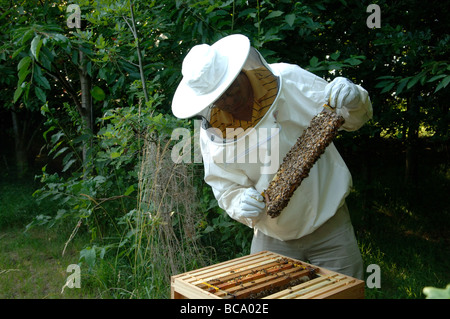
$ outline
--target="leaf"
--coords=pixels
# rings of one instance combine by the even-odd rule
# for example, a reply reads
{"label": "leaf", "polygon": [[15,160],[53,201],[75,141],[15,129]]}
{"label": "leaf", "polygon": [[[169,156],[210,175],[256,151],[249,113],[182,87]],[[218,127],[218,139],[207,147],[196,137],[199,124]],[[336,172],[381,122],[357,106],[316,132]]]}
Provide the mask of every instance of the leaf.
{"label": "leaf", "polygon": [[31,61],[31,57],[30,56],[26,56],[22,58],[19,63],[17,67],[17,70],[19,70],[23,68],[26,69],[30,65]]}
{"label": "leaf", "polygon": [[19,48],[15,51],[14,52],[11,57],[13,59],[24,50],[27,46],[25,45]]}
{"label": "leaf", "polygon": [[76,65],[78,65],[78,50],[74,50],[72,53],[72,62]]}
{"label": "leaf", "polygon": [[408,82],[407,89],[409,89],[415,85],[420,79],[420,78],[424,75],[420,74],[414,77]]}
{"label": "leaf", "polygon": [[73,140],[73,143],[76,144],[76,143],[88,141],[92,136],[92,134],[87,133],[85,134],[80,135]]}
{"label": "leaf", "polygon": [[22,86],[21,85],[24,81],[25,79],[31,71],[29,69],[23,68],[19,71],[18,78],[19,78],[18,81],[18,86]]}
{"label": "leaf", "polygon": [[392,79],[395,77],[393,76],[390,75],[386,76],[381,76],[377,78],[377,80],[388,79]]}
{"label": "leaf", "polygon": [[23,91],[23,90],[22,86],[19,85],[15,91],[14,96],[14,103],[18,102],[17,101],[20,97]]}
{"label": "leaf", "polygon": [[58,142],[61,138],[61,137],[65,136],[64,132],[62,131],[58,131],[58,132],[52,135],[51,139],[51,143],[54,144]]}
{"label": "leaf", "polygon": [[375,86],[375,88],[382,88],[386,87],[386,86],[391,84],[392,83],[396,83],[392,81],[382,81],[378,83]]}
{"label": "leaf", "polygon": [[57,212],[57,215],[55,217],[56,220],[63,219],[61,218],[67,217],[67,210],[63,209],[59,209]]}
{"label": "leaf", "polygon": [[[54,126],[50,127],[47,131],[43,133],[44,140],[47,142],[48,142],[47,138],[47,134],[56,129],[56,128],[57,127]],[[48,110],[48,106],[47,104],[43,106],[42,105],[41,111],[44,107],[44,109],[47,108]],[[44,112],[48,112],[46,111],[44,110]]]}
{"label": "leaf", "polygon": [[[48,155],[50,155],[56,151],[63,142],[64,141],[59,141],[61,142],[56,143],[48,153]],[[53,137],[56,135],[54,134],[51,139],[53,140]]]}
{"label": "leaf", "polygon": [[310,60],[310,66],[315,67],[318,65],[318,58],[314,56],[314,58],[313,56]]}
{"label": "leaf", "polygon": [[205,235],[207,233],[213,232],[214,231],[214,227],[210,226],[207,226],[204,231]]}
{"label": "leaf", "polygon": [[71,160],[65,164],[65,165],[62,170],[62,172],[64,172],[68,170],[72,165],[72,164],[76,162],[76,161],[77,160],[73,159]]}
{"label": "leaf", "polygon": [[119,152],[113,152],[110,154],[110,158],[113,159],[117,158],[121,156],[121,153]]}
{"label": "leaf", "polygon": [[385,86],[381,92],[380,93],[382,94],[388,92],[394,87],[395,83],[396,82],[393,82]]}
{"label": "leaf", "polygon": [[129,195],[135,190],[134,185],[131,185],[131,186],[127,188],[126,193],[125,191],[124,196],[128,196]]}
{"label": "leaf", "polygon": [[15,11],[15,7],[11,7],[9,10],[5,10],[5,12],[0,16],[0,20],[4,19],[6,16],[7,15],[11,12],[13,12],[14,9]]}
{"label": "leaf", "polygon": [[40,68],[36,65],[35,65],[33,78],[36,82],[38,84],[43,88],[49,90],[51,89],[50,84],[46,78],[42,75],[42,72]]}
{"label": "leaf", "polygon": [[95,85],[91,91],[91,93],[95,100],[99,101],[103,101],[104,100],[106,96],[104,91],[100,87],[96,86]]}
{"label": "leaf", "polygon": [[443,88],[445,88],[450,82],[450,76],[447,76],[445,79],[440,82],[436,89],[434,93],[436,93],[437,92]]}
{"label": "leaf", "polygon": [[444,78],[448,75],[444,74],[440,74],[442,75],[437,75],[428,80],[427,82],[433,82],[439,79]]}
{"label": "leaf", "polygon": [[93,267],[94,266],[96,257],[95,246],[93,247],[88,247],[80,251],[80,260],[84,258],[85,262],[87,263],[89,267]]}
{"label": "leaf", "polygon": [[53,159],[54,159],[63,153],[68,149],[69,149],[68,147],[64,147],[60,149],[53,157]]}
{"label": "leaf", "polygon": [[21,40],[22,44],[25,44],[34,34],[34,29],[32,28],[30,29],[24,33],[22,38]]}
{"label": "leaf", "polygon": [[107,71],[108,72],[106,68],[101,68],[99,71],[98,75],[99,77],[100,78],[104,80],[107,80],[108,79],[107,75]]}
{"label": "leaf", "polygon": [[56,41],[57,42],[68,43],[69,41],[67,37],[62,34],[56,33],[58,34],[54,34],[54,38]]}
{"label": "leaf", "polygon": [[257,9],[255,8],[249,8],[244,10],[239,13],[238,18],[245,17],[255,17],[256,15]]}
{"label": "leaf", "polygon": [[267,19],[269,19],[277,17],[282,15],[285,13],[282,11],[280,11],[276,10],[278,11],[273,11],[270,13],[269,14],[266,18]]}
{"label": "leaf", "polygon": [[398,95],[401,94],[401,93],[406,85],[410,79],[410,77],[406,77],[408,78],[405,78],[399,81],[399,84],[396,90],[396,94]]}
{"label": "leaf", "polygon": [[441,289],[433,287],[427,287],[423,288],[423,292],[426,296],[426,299],[450,299],[450,284],[448,285],[447,285],[445,289]]}
{"label": "leaf", "polygon": [[31,43],[31,52],[37,61],[39,61],[39,54],[41,46],[42,46],[43,40],[42,40],[40,35],[36,35],[33,39]]}
{"label": "leaf", "polygon": [[344,61],[350,64],[350,65],[354,66],[358,65],[362,63],[362,61],[356,58],[352,57],[353,58],[349,58]]}
{"label": "leaf", "polygon": [[339,57],[340,56],[340,52],[338,51],[336,52],[331,54],[330,57],[331,59],[336,61]]}
{"label": "leaf", "polygon": [[101,184],[105,182],[107,180],[106,177],[102,176],[103,175],[99,175],[95,177],[94,180],[97,184]]}
{"label": "leaf", "polygon": [[296,17],[296,15],[294,14],[289,14],[285,16],[285,20],[288,25],[292,27],[295,21]]}
{"label": "leaf", "polygon": [[40,88],[41,87],[35,86],[35,93],[39,100],[45,103],[46,101],[46,96],[45,92]]}

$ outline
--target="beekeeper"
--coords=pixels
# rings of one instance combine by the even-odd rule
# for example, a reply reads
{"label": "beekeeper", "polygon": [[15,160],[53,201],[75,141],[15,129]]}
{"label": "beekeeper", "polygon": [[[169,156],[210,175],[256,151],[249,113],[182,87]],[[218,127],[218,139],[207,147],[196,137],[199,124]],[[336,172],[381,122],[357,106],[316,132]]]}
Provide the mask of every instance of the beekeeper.
{"label": "beekeeper", "polygon": [[194,46],[184,59],[182,66],[182,79],[173,97],[172,106],[173,114],[179,118],[201,117],[203,123],[200,132],[200,143],[205,172],[205,182],[211,186],[220,207],[226,211],[230,217],[255,229],[250,253],[268,250],[357,278],[363,278],[362,260],[345,201],[352,183],[351,174],[333,143],[329,147],[312,168],[309,175],[294,193],[287,206],[278,217],[272,218],[265,213],[265,203],[262,194],[272,179],[283,158],[309,124],[312,118],[323,110],[325,103],[345,118],[345,124],[340,128],[349,131],[357,130],[372,117],[372,107],[367,91],[347,79],[339,77],[330,83],[295,65],[283,63],[268,64],[256,49],[251,47],[249,39],[242,35],[232,35],[223,38],[212,45],[205,44]]}

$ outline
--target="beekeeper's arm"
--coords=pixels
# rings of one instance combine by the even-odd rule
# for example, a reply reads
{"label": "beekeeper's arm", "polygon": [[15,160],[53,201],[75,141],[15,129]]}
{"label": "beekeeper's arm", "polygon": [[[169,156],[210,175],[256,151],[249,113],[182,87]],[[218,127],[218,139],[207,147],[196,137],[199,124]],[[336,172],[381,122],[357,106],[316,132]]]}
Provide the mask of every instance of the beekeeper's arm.
{"label": "beekeeper's arm", "polygon": [[336,113],[344,117],[345,122],[341,129],[348,131],[355,131],[364,125],[373,116],[372,105],[368,93],[365,89],[358,85],[343,77],[336,77],[333,81],[328,82],[312,73],[295,65],[281,63],[270,65],[285,78],[288,83],[296,83],[298,91],[298,95],[294,94],[289,94],[289,98],[297,100],[302,107],[318,107],[320,110],[325,103],[335,109]]}
{"label": "beekeeper's arm", "polygon": [[230,217],[250,227],[255,225],[265,210],[265,204],[262,196],[258,193],[249,179],[242,171],[229,169],[225,169],[223,164],[217,164],[212,161],[204,161],[205,175],[205,182],[210,185],[217,200],[220,208],[224,209]]}
{"label": "beekeeper's arm", "polygon": [[364,125],[373,116],[372,105],[368,93],[365,89],[358,85],[356,85],[348,79],[342,77],[338,77],[325,86],[325,103],[336,109],[336,113],[343,116],[345,120],[345,124],[341,128],[347,131],[355,131]]}

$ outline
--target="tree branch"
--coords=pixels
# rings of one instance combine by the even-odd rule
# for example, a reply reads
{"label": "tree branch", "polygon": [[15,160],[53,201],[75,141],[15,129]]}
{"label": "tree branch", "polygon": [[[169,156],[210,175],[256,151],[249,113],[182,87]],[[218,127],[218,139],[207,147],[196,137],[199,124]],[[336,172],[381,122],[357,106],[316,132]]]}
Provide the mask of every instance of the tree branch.
{"label": "tree branch", "polygon": [[132,25],[130,25],[124,16],[124,21],[128,24],[135,39],[136,46],[138,58],[140,75],[143,88],[144,96],[146,104],[149,100],[146,84],[143,67],[141,50],[140,49],[139,41],[136,28],[134,14],[134,5],[132,0],[130,0],[130,4],[131,20]]}
{"label": "tree branch", "polygon": [[43,69],[51,76],[55,79],[60,81],[62,85],[67,92],[71,97],[76,105],[77,109],[80,113],[81,116],[82,108],[80,101],[78,99],[76,92],[70,84],[64,78],[64,77],[57,73],[53,73],[52,71],[48,69],[39,62],[35,61],[39,67]]}

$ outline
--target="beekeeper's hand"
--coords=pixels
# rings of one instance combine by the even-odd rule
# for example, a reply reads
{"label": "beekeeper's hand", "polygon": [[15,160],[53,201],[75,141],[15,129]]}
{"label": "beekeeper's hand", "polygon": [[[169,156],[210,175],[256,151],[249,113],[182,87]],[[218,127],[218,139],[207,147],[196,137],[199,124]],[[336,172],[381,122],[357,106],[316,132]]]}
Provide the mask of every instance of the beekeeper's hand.
{"label": "beekeeper's hand", "polygon": [[331,108],[342,109],[343,107],[349,110],[354,109],[359,107],[360,101],[360,94],[357,86],[348,79],[343,77],[336,77],[333,81],[326,85],[325,90],[325,103],[329,105]]}
{"label": "beekeeper's hand", "polygon": [[265,204],[263,196],[257,192],[254,188],[247,188],[241,197],[240,204],[240,214],[242,217],[251,219],[255,224],[258,220],[265,209]]}

